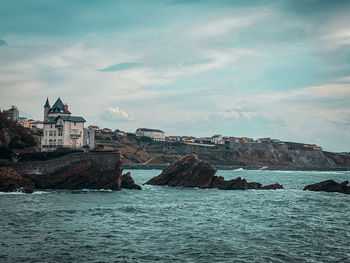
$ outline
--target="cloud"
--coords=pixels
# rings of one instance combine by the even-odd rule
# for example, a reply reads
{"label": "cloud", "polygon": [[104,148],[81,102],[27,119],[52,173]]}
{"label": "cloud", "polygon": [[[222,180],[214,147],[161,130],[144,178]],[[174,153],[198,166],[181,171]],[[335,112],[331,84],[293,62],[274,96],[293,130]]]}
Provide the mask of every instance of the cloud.
{"label": "cloud", "polygon": [[328,122],[334,125],[336,125],[337,128],[341,130],[345,130],[348,131],[350,127],[350,112],[341,112],[337,114],[333,116],[332,115],[332,119],[327,119]]}
{"label": "cloud", "polygon": [[[343,149],[347,146],[335,139],[346,141],[350,139],[347,131],[338,129],[347,119],[337,114],[348,111],[350,98],[349,63],[348,38],[349,18],[344,14],[347,8],[338,1],[281,0],[277,5],[275,0],[230,1],[226,0],[210,1],[156,1],[110,1],[99,3],[95,1],[76,1],[63,4],[58,0],[21,3],[14,0],[6,3],[0,11],[0,17],[4,18],[0,26],[3,36],[12,45],[0,49],[0,88],[0,103],[5,106],[9,102],[38,118],[42,118],[42,106],[47,96],[55,98],[59,95],[69,103],[72,113],[84,116],[89,124],[95,124],[115,129],[134,130],[139,126],[155,127],[174,134],[187,134],[208,136],[214,133],[257,137],[262,136],[272,136],[311,142],[323,132],[322,146],[332,149]],[[336,13],[328,16],[327,5]],[[306,13],[297,3],[308,8]],[[332,8],[333,3],[341,8]],[[286,8],[286,2],[293,6]],[[323,11],[319,12],[317,2]],[[53,17],[66,19],[48,19]]]}
{"label": "cloud", "polygon": [[107,121],[111,122],[120,121],[124,122],[127,121],[133,121],[133,119],[130,114],[126,111],[118,107],[110,107],[102,114],[102,118]]}
{"label": "cloud", "polygon": [[136,68],[143,66],[143,64],[142,63],[126,62],[127,63],[123,63],[112,65],[103,69],[98,70],[102,72],[107,72],[122,71],[131,69]]}
{"label": "cloud", "polygon": [[0,39],[0,46],[4,46],[8,45],[6,41],[2,39]]}

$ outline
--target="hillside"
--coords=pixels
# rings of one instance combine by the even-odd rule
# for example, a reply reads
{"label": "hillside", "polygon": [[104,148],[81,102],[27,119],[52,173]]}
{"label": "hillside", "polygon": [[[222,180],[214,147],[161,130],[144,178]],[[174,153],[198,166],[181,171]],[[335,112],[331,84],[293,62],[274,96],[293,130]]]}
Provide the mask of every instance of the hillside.
{"label": "hillside", "polygon": [[32,152],[36,150],[38,145],[37,141],[34,136],[30,132],[30,131],[13,121],[8,120],[5,114],[0,113],[0,159],[6,159],[10,158],[12,153],[28,152]]}
{"label": "hillside", "polygon": [[248,169],[258,169],[262,168],[275,169],[306,170],[310,169],[321,170],[325,170],[350,169],[350,156],[346,154],[333,153],[311,149],[299,143],[285,142],[260,144],[256,143],[242,143],[230,148],[228,144],[209,147],[180,143],[164,142],[157,142],[145,137],[137,137],[133,136],[123,137],[112,134],[100,134],[96,136],[96,142],[99,149],[110,150],[118,149],[122,154],[124,164],[141,164],[149,166],[163,165],[172,163],[189,154],[197,154],[200,159],[208,162],[220,168],[236,168],[240,167]]}

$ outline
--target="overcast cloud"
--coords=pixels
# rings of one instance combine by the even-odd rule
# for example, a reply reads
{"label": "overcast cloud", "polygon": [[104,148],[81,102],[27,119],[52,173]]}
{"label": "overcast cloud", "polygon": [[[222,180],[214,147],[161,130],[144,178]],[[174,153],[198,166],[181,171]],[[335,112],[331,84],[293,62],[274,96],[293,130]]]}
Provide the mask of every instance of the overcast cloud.
{"label": "overcast cloud", "polygon": [[234,136],[264,137],[268,136],[287,140],[318,144],[331,151],[350,151],[350,16],[350,1],[303,0],[265,1],[173,1],[169,0],[149,1],[60,1],[56,0],[28,1],[12,0],[0,4],[0,107],[5,108],[13,105],[37,119],[42,119],[44,102],[48,96],[52,105],[59,95],[73,114],[83,116],[89,124],[134,132],[139,127],[163,129],[168,135],[210,136],[215,133]]}

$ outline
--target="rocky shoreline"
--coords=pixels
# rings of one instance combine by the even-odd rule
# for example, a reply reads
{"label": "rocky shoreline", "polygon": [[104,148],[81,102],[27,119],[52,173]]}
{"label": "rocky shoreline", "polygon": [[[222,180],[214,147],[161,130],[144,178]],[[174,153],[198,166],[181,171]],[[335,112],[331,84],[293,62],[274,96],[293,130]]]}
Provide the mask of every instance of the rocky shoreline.
{"label": "rocky shoreline", "polygon": [[[76,153],[52,160],[37,162],[15,163],[8,163],[8,167],[0,167],[0,191],[31,193],[38,189],[65,189],[70,190],[93,189],[108,189],[117,191],[123,189],[129,189],[142,190],[141,186],[135,184],[130,172],[122,174],[123,168],[129,169],[133,168],[127,164],[123,166],[119,152],[99,152],[97,153]],[[201,189],[209,188],[210,189],[214,188],[222,190],[245,190],[249,189],[262,190],[269,190],[284,189],[283,186],[277,183],[265,186],[257,182],[248,182],[240,177],[232,180],[226,180],[221,176],[215,176],[218,169],[207,162],[202,161],[194,154],[190,154],[164,168],[159,166],[155,169],[162,169],[162,173],[145,183],[151,185],[163,185],[179,187],[197,187]],[[303,190],[314,191],[337,192],[346,194],[350,194],[350,188],[347,181],[340,183],[330,180],[320,182],[306,186]],[[270,167],[263,167],[267,171]],[[155,165],[147,165],[150,168]],[[243,167],[233,167],[236,169]]]}
{"label": "rocky shoreline", "polygon": [[[272,166],[238,166],[232,165],[211,165],[214,167],[219,170],[235,170],[239,169],[250,170],[265,170],[278,171],[276,170],[285,171],[350,171],[350,167],[342,167],[326,168],[322,167],[318,168],[302,167],[294,167]],[[137,170],[162,170],[167,168],[170,164],[153,164],[133,163],[124,163],[123,165],[124,169]]]}
{"label": "rocky shoreline", "polygon": [[130,174],[122,174],[123,168],[119,152],[113,152],[107,153],[105,152],[97,153],[76,153],[52,160],[35,162],[19,163],[8,163],[7,167],[0,168],[0,191],[20,191],[26,193],[31,193],[37,189],[66,189],[70,190],[93,189],[109,189],[117,191],[123,189],[141,189],[141,187],[135,184]]}

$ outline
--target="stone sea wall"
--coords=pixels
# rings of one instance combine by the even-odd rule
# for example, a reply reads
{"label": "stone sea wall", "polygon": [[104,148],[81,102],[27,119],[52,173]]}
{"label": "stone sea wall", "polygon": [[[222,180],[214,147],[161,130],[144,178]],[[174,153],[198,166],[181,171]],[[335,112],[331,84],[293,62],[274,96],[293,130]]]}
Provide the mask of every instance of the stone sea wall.
{"label": "stone sea wall", "polygon": [[16,170],[19,174],[23,175],[30,174],[40,175],[45,174],[50,174],[56,171],[72,165],[72,164],[79,163],[86,161],[91,161],[93,165],[99,168],[100,171],[106,171],[113,170],[117,166],[121,159],[120,152],[115,151],[113,152],[95,152],[83,153],[85,152],[74,153],[55,159],[46,161],[26,162],[11,163],[3,164],[3,166],[11,167]]}

